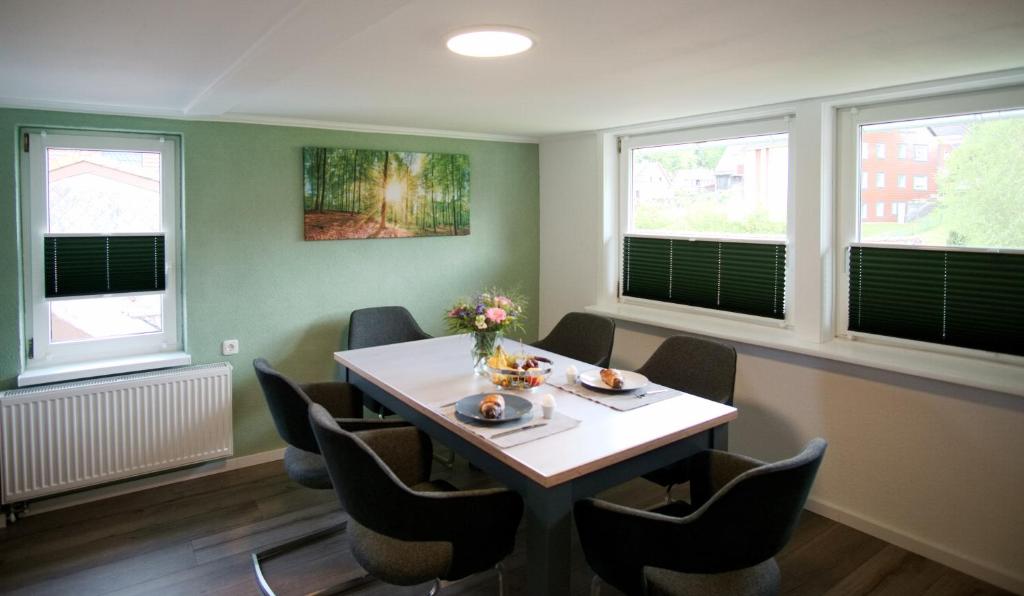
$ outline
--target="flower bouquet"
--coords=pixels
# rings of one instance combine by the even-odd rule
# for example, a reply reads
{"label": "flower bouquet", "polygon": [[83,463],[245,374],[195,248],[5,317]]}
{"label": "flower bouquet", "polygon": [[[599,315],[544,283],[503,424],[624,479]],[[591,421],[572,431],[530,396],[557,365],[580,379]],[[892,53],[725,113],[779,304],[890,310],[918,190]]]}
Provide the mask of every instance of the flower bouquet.
{"label": "flower bouquet", "polygon": [[498,344],[501,336],[507,331],[523,331],[525,299],[515,294],[493,289],[481,293],[473,300],[460,300],[447,313],[445,318],[449,331],[456,333],[472,333],[474,338],[474,345],[471,353],[475,371],[479,374],[486,374],[486,361]]}

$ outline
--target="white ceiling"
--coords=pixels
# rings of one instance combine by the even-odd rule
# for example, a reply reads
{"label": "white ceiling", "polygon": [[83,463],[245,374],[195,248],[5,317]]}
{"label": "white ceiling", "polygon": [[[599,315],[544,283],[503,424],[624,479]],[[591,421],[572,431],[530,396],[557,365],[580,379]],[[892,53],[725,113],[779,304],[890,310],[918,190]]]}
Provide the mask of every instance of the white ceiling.
{"label": "white ceiling", "polygon": [[[284,118],[361,125],[404,127],[531,137],[609,127],[1024,66],[1024,2],[1017,0],[507,0],[2,0],[0,12],[0,105],[235,119]],[[480,61],[446,52],[442,39],[449,30],[480,24],[506,24],[531,29],[539,40],[533,51],[514,57]]]}

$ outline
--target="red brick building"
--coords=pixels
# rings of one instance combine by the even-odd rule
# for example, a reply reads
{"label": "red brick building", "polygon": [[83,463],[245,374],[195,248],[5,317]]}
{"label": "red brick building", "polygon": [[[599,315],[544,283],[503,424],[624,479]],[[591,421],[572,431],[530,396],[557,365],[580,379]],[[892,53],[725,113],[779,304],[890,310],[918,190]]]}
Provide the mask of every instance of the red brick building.
{"label": "red brick building", "polygon": [[867,222],[904,222],[912,220],[925,209],[927,203],[936,201],[937,175],[941,167],[960,139],[960,134],[941,134],[930,127],[911,127],[896,129],[870,130],[874,127],[865,127],[862,134],[860,187],[861,191],[861,220]]}

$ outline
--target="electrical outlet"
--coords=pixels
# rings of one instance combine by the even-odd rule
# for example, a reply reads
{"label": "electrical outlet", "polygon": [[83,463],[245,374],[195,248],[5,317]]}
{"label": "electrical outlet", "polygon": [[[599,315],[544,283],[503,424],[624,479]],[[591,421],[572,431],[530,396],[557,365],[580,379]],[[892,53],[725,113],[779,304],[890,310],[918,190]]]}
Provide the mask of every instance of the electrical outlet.
{"label": "electrical outlet", "polygon": [[233,355],[238,354],[239,350],[239,342],[236,338],[222,341],[222,355]]}

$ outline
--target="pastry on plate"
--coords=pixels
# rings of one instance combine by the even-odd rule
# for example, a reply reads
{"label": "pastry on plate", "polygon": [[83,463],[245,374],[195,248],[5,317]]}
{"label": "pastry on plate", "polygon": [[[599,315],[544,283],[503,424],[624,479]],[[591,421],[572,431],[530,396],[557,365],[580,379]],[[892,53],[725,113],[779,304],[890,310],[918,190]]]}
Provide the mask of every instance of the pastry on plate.
{"label": "pastry on plate", "polygon": [[600,371],[600,377],[602,382],[613,389],[622,389],[624,381],[620,372],[614,369],[605,368]]}
{"label": "pastry on plate", "polygon": [[505,402],[503,397],[499,394],[489,394],[482,399],[479,407],[481,415],[489,419],[500,419],[503,415],[505,407]]}

